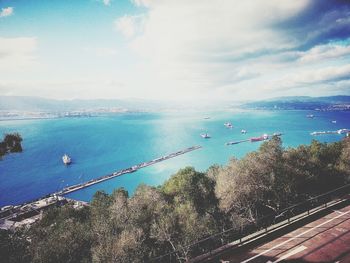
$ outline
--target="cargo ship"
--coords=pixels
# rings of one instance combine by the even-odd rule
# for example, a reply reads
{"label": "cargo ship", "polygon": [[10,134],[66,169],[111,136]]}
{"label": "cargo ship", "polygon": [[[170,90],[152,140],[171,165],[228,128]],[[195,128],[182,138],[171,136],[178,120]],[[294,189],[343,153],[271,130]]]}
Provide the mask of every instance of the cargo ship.
{"label": "cargo ship", "polygon": [[262,134],[264,135],[258,137],[254,137],[250,138],[251,143],[252,142],[263,141],[268,139],[270,137],[266,134]]}

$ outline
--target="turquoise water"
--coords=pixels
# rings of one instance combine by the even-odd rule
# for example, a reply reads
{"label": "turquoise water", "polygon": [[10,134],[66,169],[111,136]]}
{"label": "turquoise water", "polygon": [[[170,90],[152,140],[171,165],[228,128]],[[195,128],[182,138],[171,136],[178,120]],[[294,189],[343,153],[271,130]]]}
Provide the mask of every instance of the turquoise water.
{"label": "turquoise water", "polygon": [[[340,140],[343,136],[339,135],[311,136],[309,132],[321,130],[336,130],[342,128],[350,128],[350,112],[321,112],[297,111],[247,111],[243,112],[231,111],[232,112],[152,113],[140,113],[88,118],[67,118],[38,120],[0,121],[0,134],[18,131],[23,137],[23,153],[5,156],[0,163],[0,206],[20,203],[34,199],[58,190],[66,186],[82,182],[146,161],[198,144],[203,146],[203,148],[128,174],[70,194],[69,197],[89,201],[97,189],[109,192],[118,187],[124,187],[131,192],[141,183],[159,185],[182,167],[193,166],[197,169],[204,171],[213,163],[224,164],[232,157],[240,158],[250,151],[256,150],[261,143],[245,143],[228,146],[224,145],[227,141],[238,140],[267,133],[283,132],[283,142],[285,147],[310,143],[313,138],[329,142]],[[65,152],[73,158],[73,164],[65,167],[60,159]],[[213,138],[204,140],[198,135],[203,132],[208,132]],[[224,128],[223,122],[231,121],[235,128],[231,129]],[[311,113],[317,116],[313,119],[309,119],[304,116]],[[240,133],[241,129],[245,129],[249,132],[245,135]],[[337,120],[336,124],[331,123],[331,120]],[[203,118],[210,115],[210,119]]]}

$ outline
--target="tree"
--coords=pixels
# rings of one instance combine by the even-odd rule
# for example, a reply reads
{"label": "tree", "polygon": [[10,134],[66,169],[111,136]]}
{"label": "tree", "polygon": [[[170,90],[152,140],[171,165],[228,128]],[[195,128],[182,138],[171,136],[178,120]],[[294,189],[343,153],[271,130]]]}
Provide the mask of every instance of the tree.
{"label": "tree", "polygon": [[203,173],[198,172],[192,167],[187,167],[180,170],[167,181],[163,185],[161,189],[173,202],[178,203],[191,202],[196,210],[200,214],[213,212],[213,208],[217,205],[217,201],[214,190],[215,181],[207,176]]}
{"label": "tree", "polygon": [[22,138],[19,133],[15,133],[11,134],[5,134],[4,138],[2,142],[0,142],[0,158],[6,154],[10,153],[21,152],[23,150],[21,145],[22,139]]}
{"label": "tree", "polygon": [[69,205],[67,205],[61,208],[54,208],[46,213],[42,221],[32,227],[29,231],[30,249],[32,256],[32,262],[38,263],[63,262],[91,262],[91,248],[92,242],[90,225],[89,222],[90,220],[88,208],[84,208],[77,210]]}
{"label": "tree", "polygon": [[343,145],[341,153],[339,157],[339,160],[337,164],[337,167],[342,174],[345,182],[346,181],[348,184],[350,181],[350,137],[348,137],[343,140],[342,145]]}
{"label": "tree", "polygon": [[1,262],[14,263],[22,263],[31,262],[31,257],[28,249],[29,243],[24,234],[22,229],[15,232],[12,232],[0,229],[0,256]]}

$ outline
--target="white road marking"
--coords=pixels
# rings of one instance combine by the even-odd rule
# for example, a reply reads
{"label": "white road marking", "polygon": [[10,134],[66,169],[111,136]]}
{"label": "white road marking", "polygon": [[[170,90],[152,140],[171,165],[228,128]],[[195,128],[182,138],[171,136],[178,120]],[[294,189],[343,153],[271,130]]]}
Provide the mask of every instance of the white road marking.
{"label": "white road marking", "polygon": [[270,260],[265,263],[276,263],[286,259],[291,256],[296,254],[308,248],[305,246],[300,246],[296,248],[290,251],[290,252],[279,258],[275,261],[274,262],[270,261]]}
{"label": "white road marking", "polygon": [[308,248],[305,246],[300,246],[292,250],[288,253],[281,257],[277,260],[272,263],[276,263],[288,258],[289,257],[294,255]]}
{"label": "white road marking", "polygon": [[[338,210],[332,210],[335,212],[339,214],[343,214],[345,213]],[[336,261],[335,263],[337,263]]]}
{"label": "white road marking", "polygon": [[286,244],[295,239],[310,232],[315,229],[324,225],[340,217],[349,213],[350,213],[350,209],[349,211],[343,213],[318,225],[314,227],[291,238],[277,245],[254,256],[241,262],[241,263],[245,263],[250,261],[263,255],[285,244]]}

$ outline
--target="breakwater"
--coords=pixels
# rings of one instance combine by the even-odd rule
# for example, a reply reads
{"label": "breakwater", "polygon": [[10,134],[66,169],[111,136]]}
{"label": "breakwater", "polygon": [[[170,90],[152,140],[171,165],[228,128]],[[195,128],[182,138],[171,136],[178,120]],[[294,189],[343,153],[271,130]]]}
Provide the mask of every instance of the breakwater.
{"label": "breakwater", "polygon": [[84,183],[82,183],[66,187],[61,190],[57,192],[52,194],[53,195],[63,195],[77,191],[102,182],[113,178],[121,176],[125,174],[132,173],[138,170],[139,169],[152,165],[183,154],[202,148],[201,146],[197,145],[198,146],[193,146],[161,157],[154,159],[150,161],[141,163],[128,168],[117,171],[107,175],[102,176],[98,178],[92,179]]}
{"label": "breakwater", "polygon": [[226,143],[226,145],[232,145],[239,144],[245,142],[254,142],[263,141],[267,140],[273,136],[281,136],[284,134],[280,133],[275,133],[271,135],[265,134],[259,137],[254,137],[247,139],[236,141],[231,141]]}
{"label": "breakwater", "polygon": [[338,129],[340,130],[332,131],[316,131],[309,134],[315,136],[319,135],[332,134],[348,134],[350,131],[350,129]]}

